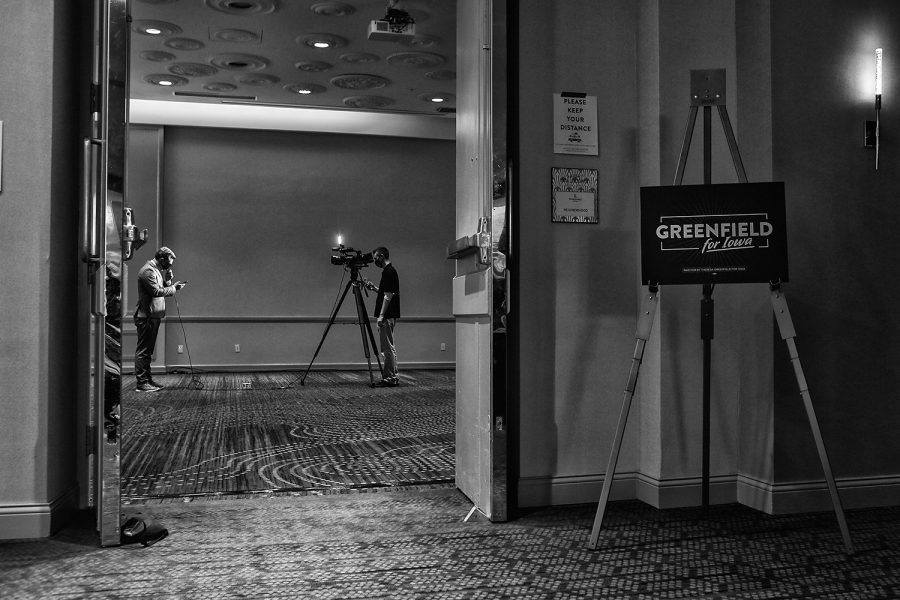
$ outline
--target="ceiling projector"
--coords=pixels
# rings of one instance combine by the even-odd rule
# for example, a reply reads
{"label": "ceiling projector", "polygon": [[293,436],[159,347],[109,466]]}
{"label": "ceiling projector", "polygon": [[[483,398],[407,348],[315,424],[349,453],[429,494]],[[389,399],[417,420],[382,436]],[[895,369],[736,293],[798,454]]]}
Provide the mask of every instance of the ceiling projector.
{"label": "ceiling projector", "polygon": [[371,41],[407,42],[412,40],[415,36],[415,19],[405,11],[396,8],[398,2],[390,2],[385,16],[380,20],[372,20],[369,26],[367,39]]}
{"label": "ceiling projector", "polygon": [[367,39],[372,41],[404,42],[410,40],[415,37],[415,22],[399,24],[384,20],[372,20],[369,25]]}

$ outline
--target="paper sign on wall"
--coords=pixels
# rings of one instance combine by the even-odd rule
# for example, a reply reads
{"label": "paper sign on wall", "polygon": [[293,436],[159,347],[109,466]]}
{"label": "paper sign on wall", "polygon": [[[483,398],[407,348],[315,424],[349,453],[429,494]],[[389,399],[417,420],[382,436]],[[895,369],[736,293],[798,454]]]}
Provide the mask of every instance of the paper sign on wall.
{"label": "paper sign on wall", "polygon": [[589,96],[582,93],[562,92],[554,94],[554,153],[567,154],[598,155],[597,114],[597,101],[596,96]]}

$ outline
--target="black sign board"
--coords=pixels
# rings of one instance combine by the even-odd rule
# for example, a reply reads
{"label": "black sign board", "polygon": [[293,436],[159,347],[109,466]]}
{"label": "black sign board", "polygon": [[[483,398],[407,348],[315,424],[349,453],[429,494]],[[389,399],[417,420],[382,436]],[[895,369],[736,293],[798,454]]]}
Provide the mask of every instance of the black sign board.
{"label": "black sign board", "polygon": [[641,187],[641,223],[642,283],[649,284],[750,283],[788,280],[784,186],[783,182],[651,187]]}

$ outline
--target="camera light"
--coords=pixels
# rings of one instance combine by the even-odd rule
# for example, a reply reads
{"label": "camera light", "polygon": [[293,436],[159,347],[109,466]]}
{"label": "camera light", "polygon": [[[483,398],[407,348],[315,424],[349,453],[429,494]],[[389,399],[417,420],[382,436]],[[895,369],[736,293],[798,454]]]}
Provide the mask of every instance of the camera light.
{"label": "camera light", "polygon": [[341,246],[342,244],[342,237],[339,233],[337,237],[337,242],[338,246]]}

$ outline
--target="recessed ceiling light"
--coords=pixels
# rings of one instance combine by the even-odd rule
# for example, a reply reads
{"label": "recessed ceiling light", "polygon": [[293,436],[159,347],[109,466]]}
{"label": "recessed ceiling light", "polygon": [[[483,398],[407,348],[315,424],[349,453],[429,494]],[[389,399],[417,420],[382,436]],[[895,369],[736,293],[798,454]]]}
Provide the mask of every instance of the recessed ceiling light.
{"label": "recessed ceiling light", "polygon": [[317,49],[325,49],[338,48],[347,45],[347,40],[339,36],[328,33],[310,33],[299,36],[296,41],[300,44]]}
{"label": "recessed ceiling light", "polygon": [[193,51],[201,49],[204,47],[204,43],[198,40],[190,38],[169,38],[164,43],[167,47],[178,50]]}
{"label": "recessed ceiling light", "polygon": [[276,0],[204,0],[207,6],[218,11],[234,15],[260,15],[269,14],[273,12],[277,9]]}
{"label": "recessed ceiling light", "polygon": [[155,85],[167,87],[184,85],[189,83],[189,78],[171,74],[152,74],[144,77],[144,80],[148,83]]}
{"label": "recessed ceiling light", "polygon": [[310,6],[310,10],[314,13],[321,16],[335,16],[339,17],[348,16],[354,14],[355,8],[352,6],[343,2],[328,0],[330,1],[317,3]]}
{"label": "recessed ceiling light", "polygon": [[441,92],[428,92],[428,93],[419,94],[418,98],[423,101],[433,103],[440,103],[451,102],[456,98],[453,94]]}
{"label": "recessed ceiling light", "polygon": [[216,55],[208,59],[209,63],[221,69],[233,71],[258,71],[266,68],[269,64],[269,60],[264,57],[254,55],[239,53],[224,54]]}
{"label": "recessed ceiling light", "polygon": [[132,22],[131,27],[132,31],[142,35],[155,36],[162,36],[167,37],[180,34],[182,30],[179,26],[169,22],[157,20],[138,19]]}
{"label": "recessed ceiling light", "polygon": [[326,91],[325,87],[321,85],[312,83],[305,82],[303,83],[297,83],[285,85],[284,89],[294,94],[309,95],[321,93]]}
{"label": "recessed ceiling light", "polygon": [[327,71],[333,68],[333,65],[329,63],[321,61],[302,61],[295,64],[295,67],[299,70],[307,72],[322,72]]}

